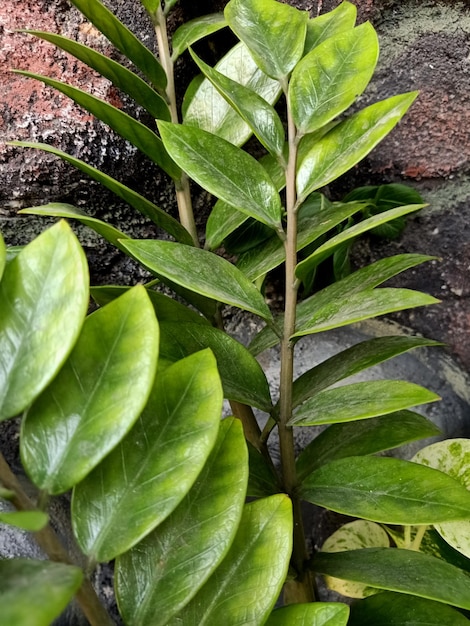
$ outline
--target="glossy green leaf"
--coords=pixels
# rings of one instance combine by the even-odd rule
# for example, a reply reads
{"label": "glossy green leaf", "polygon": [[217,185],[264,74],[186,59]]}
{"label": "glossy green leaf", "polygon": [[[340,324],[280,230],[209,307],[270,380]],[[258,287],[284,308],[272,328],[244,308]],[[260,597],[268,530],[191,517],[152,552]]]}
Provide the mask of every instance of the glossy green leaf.
{"label": "glossy green leaf", "polygon": [[153,309],[144,288],[137,286],[105,307],[95,312],[87,318],[77,342],[69,358],[52,383],[32,405],[22,426],[21,455],[26,471],[35,484],[42,489],[54,494],[65,492],[87,475],[129,431],[145,405],[154,379],[158,350],[158,327]]}
{"label": "glossy green leaf", "polygon": [[0,626],[50,626],[51,622],[61,614],[81,586],[83,575],[81,569],[74,566],[42,560],[36,560],[21,558],[15,559],[0,559]]}
{"label": "glossy green leaf", "polygon": [[70,352],[79,334],[88,307],[88,271],[84,253],[68,225],[62,221],[43,233],[28,245],[6,266],[0,286],[0,348],[0,420],[14,416],[25,410],[28,406],[54,378]]}
{"label": "glossy green leaf", "polygon": [[372,77],[377,62],[379,49],[377,35],[371,23],[367,22],[358,27],[335,34],[313,50],[298,63],[293,72],[289,85],[289,100],[294,121],[300,134],[305,135],[322,127],[347,109],[365,89]]}
{"label": "glossy green leaf", "polygon": [[[316,572],[374,585],[375,587],[391,591],[396,591],[433,600],[465,609],[470,609],[469,576],[461,570],[440,560],[415,551],[389,548],[370,548],[342,553],[317,553],[313,559],[313,568]],[[379,601],[380,595],[375,597]]]}
{"label": "glossy green leaf", "polygon": [[344,1],[333,10],[327,13],[311,19],[307,23],[307,30],[304,54],[308,53],[321,43],[330,37],[339,33],[353,29],[355,25],[357,11],[356,6],[349,2]]}
{"label": "glossy green leaf", "polygon": [[225,397],[260,409],[269,412],[272,406],[268,382],[261,366],[241,343],[231,337],[226,333],[214,327],[191,323],[175,323],[167,321],[160,323],[161,332],[160,356],[173,362],[207,347],[211,349],[215,355]]}
{"label": "glossy green leaf", "polygon": [[0,511],[0,523],[7,524],[28,531],[35,532],[39,531],[45,527],[49,521],[49,517],[45,512],[38,510],[16,511],[8,512]]}
{"label": "glossy green leaf", "polygon": [[283,125],[275,109],[254,91],[227,77],[205,63],[191,51],[191,56],[203,73],[222,96],[237,112],[249,126],[262,145],[273,155],[283,160],[283,152],[285,141],[285,134]]}
{"label": "glossy green leaf", "polygon": [[116,591],[120,612],[126,622],[135,626],[162,626],[191,599],[214,571],[226,554],[234,538],[243,510],[248,475],[247,454],[241,422],[232,418],[227,418],[221,423],[217,441],[203,469],[192,488],[172,514],[149,535],[130,551],[118,557],[116,572]]}
{"label": "glossy green leaf", "polygon": [[66,95],[107,125],[122,137],[130,142],[174,179],[178,181],[182,173],[169,156],[164,147],[161,140],[152,130],[123,111],[97,97],[75,87],[48,77],[24,71],[13,70],[17,73],[40,81]]}
{"label": "glossy green leaf", "polygon": [[251,444],[247,442],[249,457],[249,480],[248,484],[247,495],[251,497],[258,498],[276,494],[282,491],[278,483],[278,478],[273,466],[270,465],[262,454]]}
{"label": "glossy green leaf", "polygon": [[468,626],[470,622],[464,615],[451,607],[435,601],[393,592],[384,592],[379,595],[374,596],[352,605],[348,626]]}
{"label": "glossy green leaf", "polygon": [[[39,149],[56,155],[68,162],[78,169],[99,182],[171,235],[179,242],[191,245],[192,239],[190,235],[178,221],[147,199],[128,187],[108,175],[80,160],[70,155],[47,144],[27,142],[11,142],[10,145]],[[28,212],[25,208],[24,212]]]}
{"label": "glossy green leaf", "polygon": [[290,500],[283,493],[246,504],[236,536],[226,556],[214,573],[187,606],[167,624],[169,625],[192,624],[203,626],[219,623],[222,615],[224,626],[233,626],[237,625],[254,626],[264,623],[276,601],[286,577],[292,546],[292,513]]}
{"label": "glossy green leaf", "polygon": [[[450,439],[430,445],[422,449],[413,457],[412,461],[443,471],[458,481],[470,491],[470,440],[461,438]],[[435,525],[436,531],[457,551],[470,558],[470,519],[457,522],[451,522]]]}
{"label": "glossy green leaf", "polygon": [[241,41],[245,43],[257,64],[263,72],[275,79],[284,80],[290,73],[301,58],[304,48],[308,17],[308,13],[273,0],[230,0],[225,8],[225,17],[230,27]]}
{"label": "glossy green leaf", "polygon": [[297,178],[297,190],[300,200],[304,199],[313,191],[328,184],[349,170],[361,160],[390,132],[403,116],[417,96],[417,91],[406,94],[395,96],[374,104],[364,109],[337,125],[313,145],[298,165]]}
{"label": "glossy green leaf", "polygon": [[214,13],[185,22],[176,30],[172,38],[172,60],[175,61],[189,46],[203,38],[218,31],[227,26],[223,13]]}
{"label": "glossy green leaf", "polygon": [[[238,146],[243,145],[252,134],[251,128],[218,92],[208,79],[204,79],[197,88],[186,108],[184,119],[184,123],[212,133]],[[259,69],[244,44],[240,43],[230,50],[215,67],[217,71],[255,92],[270,104],[274,104],[280,94],[281,89],[279,83],[271,79]]]}
{"label": "glossy green leaf", "polygon": [[357,237],[383,224],[422,209],[426,205],[406,205],[375,215],[363,220],[347,229],[342,231],[317,248],[311,255],[297,265],[296,270],[296,276],[302,280],[315,270],[319,263],[332,254],[333,251],[345,243],[353,240]]}
{"label": "glossy green leaf", "polygon": [[202,469],[215,443],[219,426],[223,397],[215,360],[209,349],[182,360],[158,374],[147,405],[131,431],[94,471],[75,487],[72,502],[72,518],[75,536],[82,551],[96,561],[107,561],[128,550],[146,536],[172,512],[186,495]]}
{"label": "glossy green leaf", "polygon": [[141,43],[141,41],[98,0],[71,0],[73,4],[77,7],[98,30],[103,33],[108,40],[141,70],[145,76],[147,76],[155,87],[162,91],[166,88],[167,80],[166,75],[162,67],[153,53]]}
{"label": "glossy green leaf", "polygon": [[121,244],[142,264],[158,274],[166,277],[184,287],[207,297],[254,313],[265,319],[271,319],[270,312],[262,296],[253,284],[236,268],[227,261],[207,251],[170,242],[150,240],[127,240]]}
{"label": "glossy green leaf", "polygon": [[155,118],[169,120],[171,117],[168,106],[162,97],[143,80],[137,75],[119,63],[85,45],[53,33],[30,30],[22,31],[45,40],[53,44],[72,55],[96,71],[101,75],[111,81],[113,85],[127,94]]}
{"label": "glossy green leaf", "polygon": [[316,602],[307,604],[295,604],[277,609],[271,614],[266,623],[266,626],[345,626],[348,624],[349,611],[349,607],[343,604],[337,603]]}
{"label": "glossy green leaf", "polygon": [[166,148],[177,164],[194,180],[206,190],[251,217],[281,231],[281,202],[277,189],[266,171],[254,157],[223,139],[200,129],[166,122],[159,122],[158,126]]}
{"label": "glossy green leaf", "polygon": [[441,399],[438,395],[416,384],[399,380],[374,380],[350,384],[321,391],[303,403],[295,413],[289,425],[308,426],[337,423],[365,419],[398,411]]}
{"label": "glossy green leaf", "polygon": [[334,460],[354,456],[361,456],[373,454],[398,447],[407,443],[440,434],[439,430],[434,424],[418,413],[405,410],[369,419],[332,425],[320,433],[300,454],[296,461],[297,473],[300,480],[319,467]]}
{"label": "glossy green leaf", "polygon": [[[468,518],[470,514],[470,493],[456,481],[442,472],[407,461],[388,457],[365,456],[367,457],[350,457],[334,461],[317,469],[303,481],[301,492],[304,499],[329,509],[348,515],[390,524],[421,525]],[[339,578],[349,578],[339,574]]]}
{"label": "glossy green leaf", "polygon": [[[421,552],[441,559],[465,571],[470,574],[470,558],[466,557],[460,552],[451,547],[433,527],[429,527],[425,532],[419,548]],[[395,536],[393,538],[399,548],[401,537],[397,540]],[[386,530],[390,533],[391,529],[387,526]],[[420,527],[414,527],[411,534],[413,534],[413,530]],[[406,547],[403,541],[402,546]]]}
{"label": "glossy green leaf", "polygon": [[2,277],[6,263],[6,261],[7,253],[5,243],[1,233],[0,232],[0,281]]}

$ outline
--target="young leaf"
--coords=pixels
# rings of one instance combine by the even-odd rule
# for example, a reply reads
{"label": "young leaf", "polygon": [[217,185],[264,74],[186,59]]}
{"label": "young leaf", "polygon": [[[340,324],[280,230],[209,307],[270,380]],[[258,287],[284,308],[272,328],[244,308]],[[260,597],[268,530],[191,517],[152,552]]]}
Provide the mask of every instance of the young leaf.
{"label": "young leaf", "polygon": [[254,313],[265,319],[271,319],[271,314],[261,294],[251,282],[236,268],[224,259],[206,251],[176,243],[151,240],[127,240],[121,243],[130,253],[136,259],[152,271],[167,278],[191,291],[194,291],[204,296]]}
{"label": "young leaf", "polygon": [[238,37],[246,45],[257,64],[263,72],[275,79],[285,80],[303,55],[308,17],[308,13],[273,0],[230,0],[225,8],[225,17],[230,27]]}
{"label": "young leaf", "polygon": [[[301,496],[308,501],[331,510],[351,516],[389,524],[414,525],[423,525],[468,518],[470,514],[470,493],[456,481],[442,472],[407,461],[388,457],[365,456],[367,457],[351,457],[333,461],[321,467],[304,479],[301,489]],[[340,578],[349,578],[339,575]]]}
{"label": "young leaf", "polygon": [[0,625],[5,626],[49,626],[53,620],[61,614],[81,586],[83,574],[80,568],[74,566],[42,560],[17,558],[0,560],[0,603],[2,607],[0,618]]}
{"label": "young leaf", "polygon": [[7,524],[31,532],[37,532],[43,529],[47,524],[49,520],[49,516],[45,512],[38,510],[26,510],[22,511],[16,511],[8,512],[0,511],[0,523]]}
{"label": "young leaf", "polygon": [[316,394],[301,405],[294,415],[289,424],[299,426],[310,426],[360,420],[387,414],[419,405],[435,401],[440,399],[438,395],[416,384],[398,380],[371,380],[373,381],[360,382],[324,390]]}
{"label": "young leaf", "polygon": [[147,406],[131,431],[94,471],[74,489],[72,504],[72,517],[75,536],[82,551],[96,561],[105,562],[128,550],[149,533],[169,515],[187,494],[203,467],[215,443],[219,426],[223,397],[214,357],[208,349],[176,363],[157,376]]}
{"label": "young leaf", "polygon": [[158,327],[153,309],[143,286],[137,286],[113,302],[89,316],[69,358],[54,380],[30,408],[22,426],[21,441],[21,457],[29,476],[38,487],[54,494],[63,493],[85,477],[129,431],[145,404],[154,379],[158,350]]}
{"label": "young leaf", "polygon": [[141,41],[104,6],[99,0],[71,0],[73,4],[77,7],[98,30],[103,33],[108,40],[141,70],[160,91],[164,92],[167,82],[167,78],[165,72],[153,53],[141,43]]}
{"label": "young leaf", "polygon": [[315,602],[306,604],[295,604],[280,608],[273,611],[266,622],[266,626],[336,626],[346,626],[348,623],[349,611],[349,607],[340,603]]}
{"label": "young leaf", "polygon": [[399,593],[389,592],[383,592],[379,595],[373,596],[352,605],[349,626],[469,626],[470,622],[462,613],[443,603]]}
{"label": "young leaf", "polygon": [[163,98],[143,80],[137,75],[122,65],[89,47],[62,36],[53,33],[30,30],[21,31],[36,36],[53,44],[72,55],[112,82],[116,87],[127,94],[152,115],[155,119],[164,119],[169,121],[171,117],[168,106]]}
{"label": "young leaf", "polygon": [[160,346],[160,356],[170,361],[174,361],[207,347],[211,349],[216,357],[219,374],[221,378],[225,397],[246,404],[256,407],[268,412],[273,408],[267,379],[260,365],[243,345],[224,332],[215,328],[191,323],[174,323],[168,322],[160,322],[161,337]]}
{"label": "young leaf", "polygon": [[[463,571],[436,558],[414,551],[389,548],[371,548],[341,553],[317,553],[313,559],[313,567],[316,572],[372,585],[381,589],[400,592],[433,600],[465,609],[470,609],[469,578]],[[375,596],[377,603],[381,596]]]}
{"label": "young leaf", "polygon": [[325,135],[315,143],[299,162],[297,174],[297,190],[300,202],[304,199],[313,191],[328,184],[350,169],[362,159],[390,132],[403,116],[417,96],[417,91],[406,94],[395,96],[374,104],[366,108],[336,125]]}
{"label": "young leaf", "polygon": [[307,30],[304,53],[306,55],[317,46],[330,37],[339,33],[353,29],[355,25],[357,11],[356,6],[349,2],[344,1],[333,10],[323,15],[308,20],[307,25]]}
{"label": "young leaf", "polygon": [[227,418],[221,422],[217,441],[202,471],[183,500],[163,523],[131,550],[118,557],[116,565],[116,591],[120,612],[126,622],[135,626],[162,626],[192,598],[217,567],[226,554],[234,538],[243,510],[248,472],[246,447],[241,422],[232,418]]}
{"label": "young leaf", "polygon": [[121,136],[135,146],[175,180],[179,180],[182,173],[169,156],[164,147],[160,138],[150,129],[124,112],[103,100],[80,89],[48,77],[24,71],[13,70],[17,73],[41,81],[45,84],[54,88],[69,97],[96,117],[106,124]]}
{"label": "young leaf", "polygon": [[249,126],[262,145],[274,156],[283,161],[283,152],[285,141],[285,134],[283,125],[275,109],[254,91],[225,76],[202,61],[191,50],[191,56],[203,73],[227,102],[231,105]]}
{"label": "young leaf", "polygon": [[220,623],[220,617],[223,616],[225,626],[234,626],[242,624],[262,624],[267,618],[276,601],[286,577],[292,546],[292,512],[290,500],[282,493],[252,502],[246,505],[236,536],[226,556],[214,573],[186,607],[167,624],[174,626],[181,624],[197,624],[203,626]]}
{"label": "young leaf", "polygon": [[372,77],[378,58],[378,41],[376,32],[370,23],[366,22],[359,27],[341,32],[326,40],[301,60],[294,69],[289,85],[289,100],[292,112],[299,134],[303,135],[311,133],[325,125],[347,109],[365,89]]}
{"label": "young leaf", "polygon": [[43,233],[28,245],[6,266],[0,287],[0,370],[4,374],[0,378],[0,420],[15,416],[25,410],[53,379],[69,354],[78,336],[86,314],[88,303],[88,270],[84,253],[68,225],[63,220]]}
{"label": "young leaf", "polygon": [[175,32],[172,38],[172,60],[175,61],[189,46],[203,38],[218,31],[227,26],[223,13],[213,13],[215,14],[206,15],[187,22],[180,26]]}
{"label": "young leaf", "polygon": [[223,139],[200,129],[161,121],[158,125],[165,146],[176,163],[194,180],[206,190],[251,217],[277,230],[281,230],[281,202],[277,189],[266,171],[254,157]]}
{"label": "young leaf", "polygon": [[297,474],[300,480],[319,467],[334,460],[354,456],[362,456],[369,455],[395,448],[404,444],[440,434],[439,430],[435,425],[420,414],[405,410],[374,418],[351,422],[346,422],[332,425],[323,431],[309,444],[302,451],[296,461]]}

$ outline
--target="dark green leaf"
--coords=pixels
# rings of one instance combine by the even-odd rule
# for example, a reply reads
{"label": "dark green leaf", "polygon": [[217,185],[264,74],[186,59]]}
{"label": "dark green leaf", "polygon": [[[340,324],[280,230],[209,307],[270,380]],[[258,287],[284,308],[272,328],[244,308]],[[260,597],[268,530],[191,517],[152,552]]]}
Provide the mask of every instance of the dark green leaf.
{"label": "dark green leaf", "polygon": [[341,32],[351,30],[355,26],[357,10],[355,5],[345,1],[333,10],[325,14],[309,20],[307,23],[307,30],[304,54],[306,54],[325,40],[334,35]]}
{"label": "dark green leaf", "polygon": [[43,233],[27,246],[6,266],[0,288],[0,372],[0,420],[14,416],[25,410],[28,406],[54,378],[70,352],[78,336],[86,314],[88,303],[88,271],[84,253],[68,225],[63,220]]}
{"label": "dark green leaf", "polygon": [[73,490],[72,515],[75,535],[82,551],[96,561],[107,561],[128,550],[148,534],[170,514],[187,494],[203,467],[215,443],[219,426],[223,397],[215,360],[209,349],[176,363],[158,374],[148,403],[133,429],[93,472]]}
{"label": "dark green leaf", "polygon": [[[304,479],[301,489],[301,496],[308,501],[343,514],[389,524],[423,525],[468,518],[470,514],[470,493],[462,485],[442,472],[407,461],[386,457],[364,456],[366,457],[350,457],[333,461],[321,467]],[[349,578],[338,574],[339,578]],[[371,582],[371,586],[381,586]]]}
{"label": "dark green leaf", "polygon": [[176,163],[193,179],[206,190],[239,210],[277,230],[281,230],[281,202],[277,189],[266,171],[254,157],[223,139],[200,129],[166,122],[159,122],[158,126],[165,146]]}
{"label": "dark green leaf", "polygon": [[278,484],[278,480],[274,470],[267,462],[263,455],[251,444],[247,442],[249,457],[249,477],[247,495],[251,497],[259,498],[279,493],[281,490]]}
{"label": "dark green leaf", "polygon": [[15,70],[16,73],[41,81],[47,85],[52,87],[65,94],[77,103],[106,124],[116,132],[135,146],[174,179],[178,181],[182,173],[176,165],[168,155],[159,137],[150,129],[124,112],[108,103],[82,90],[54,79],[29,72]]}
{"label": "dark green leaf", "polygon": [[[415,551],[390,548],[370,548],[340,553],[317,553],[313,560],[313,569],[320,573],[373,585],[378,588],[405,593],[470,610],[470,577],[459,569],[442,561]],[[379,602],[380,596],[375,601]]]}
{"label": "dark green leaf", "polygon": [[400,411],[393,413],[369,419],[332,425],[319,434],[300,454],[296,461],[297,473],[300,480],[319,467],[334,460],[348,457],[369,455],[395,448],[404,444],[440,434],[439,430],[435,425],[420,414],[409,411]]}
{"label": "dark green leaf", "polygon": [[130,551],[117,558],[116,590],[120,611],[127,623],[137,626],[162,626],[189,601],[217,567],[226,554],[237,530],[244,504],[248,472],[246,448],[241,423],[233,418],[227,418],[221,423],[217,441],[202,471],[191,489],[179,505],[162,524]]}
{"label": "dark green leaf", "polygon": [[189,21],[185,23],[177,29],[172,38],[172,60],[175,61],[189,46],[203,38],[218,31],[227,26],[223,13],[216,13],[207,15]]}
{"label": "dark green leaf", "polygon": [[301,58],[304,50],[308,13],[273,0],[232,0],[225,6],[225,16],[230,27],[241,41],[245,43],[257,64],[263,72],[275,79],[284,80],[290,73]]}
{"label": "dark green leaf", "polygon": [[164,276],[190,290],[210,298],[254,313],[265,319],[271,319],[271,314],[262,296],[253,284],[236,268],[227,261],[207,251],[170,242],[150,240],[127,240],[122,243],[136,259],[151,270]]}
{"label": "dark green leaf", "polygon": [[271,614],[266,623],[266,626],[345,626],[348,625],[349,609],[346,605],[339,603],[316,602],[307,604],[296,604],[277,609]]}
{"label": "dark green leaf", "polygon": [[299,133],[303,135],[313,132],[325,125],[347,109],[365,89],[372,77],[378,58],[378,40],[374,28],[367,22],[358,27],[338,33],[325,41],[301,60],[293,71],[289,86],[289,100],[293,117]]}
{"label": "dark green leaf", "polygon": [[36,532],[42,530],[47,524],[49,520],[49,516],[45,512],[38,510],[28,510],[26,511],[16,511],[8,512],[0,511],[0,522],[4,524],[8,524],[27,531]]}
{"label": "dark green leaf", "polygon": [[152,386],[158,353],[158,327],[153,309],[144,288],[139,285],[105,307],[89,316],[69,358],[54,380],[30,408],[22,426],[21,447],[22,461],[30,477],[37,486],[53,494],[65,492],[87,475],[129,431],[144,407]]}
{"label": "dark green leaf", "polygon": [[328,184],[349,170],[368,154],[394,127],[398,123],[417,96],[417,92],[412,92],[407,94],[399,95],[374,104],[338,124],[318,141],[311,148],[299,163],[297,175],[297,190],[300,200],[304,199],[313,191]]}
{"label": "dark green leaf", "polygon": [[456,550],[448,544],[434,528],[430,527],[426,531],[424,535],[419,548],[421,552],[441,559],[465,571],[470,575],[470,559],[465,556],[460,552]]}
{"label": "dark green leaf", "polygon": [[[130,60],[149,78],[153,85],[163,92],[167,83],[167,77],[162,67],[150,50],[144,46],[138,38],[123,24],[98,0],[71,0],[74,5],[79,9],[96,28],[106,36],[108,40]],[[155,8],[154,4],[151,8]]]}
{"label": "dark green leaf", "polygon": [[69,565],[42,560],[22,559],[0,559],[0,604],[2,608],[0,614],[0,626],[50,626],[51,622],[62,613],[80,587],[83,576],[80,568]]}
{"label": "dark green leaf", "polygon": [[160,347],[160,355],[167,360],[175,361],[207,347],[212,350],[216,358],[219,372],[222,382],[225,397],[229,399],[253,406],[269,412],[272,406],[268,383],[265,375],[260,365],[243,345],[224,332],[215,328],[192,323],[174,323],[166,321],[160,323],[161,334]]}
{"label": "dark green leaf", "polygon": [[347,243],[341,245],[334,251],[333,256],[333,272],[335,281],[339,281],[348,276],[351,272],[350,251],[351,251],[352,243],[347,242]]}

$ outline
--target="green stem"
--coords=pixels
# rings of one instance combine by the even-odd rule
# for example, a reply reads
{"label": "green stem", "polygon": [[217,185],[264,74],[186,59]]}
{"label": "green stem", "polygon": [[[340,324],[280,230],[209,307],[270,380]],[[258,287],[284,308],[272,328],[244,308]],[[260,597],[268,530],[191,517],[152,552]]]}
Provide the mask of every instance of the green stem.
{"label": "green stem", "polygon": [[[179,123],[179,119],[177,107],[174,74],[174,64],[170,53],[165,14],[160,4],[156,14],[155,25],[155,30],[159,52],[160,62],[167,76],[167,81],[166,94],[172,122]],[[183,173],[179,181],[175,182],[177,204],[181,223],[190,234],[196,247],[200,246],[195,223],[190,192],[190,186],[188,177]]]}
{"label": "green stem", "polygon": [[[116,626],[102,605],[94,589],[89,580],[85,578],[80,588],[76,594],[76,598],[84,614],[92,626]],[[10,500],[17,510],[36,510],[35,506],[23,489],[18,479],[13,473],[0,452],[0,483],[16,495]],[[75,565],[51,526],[47,526],[39,532],[34,533],[37,543],[52,561]]]}

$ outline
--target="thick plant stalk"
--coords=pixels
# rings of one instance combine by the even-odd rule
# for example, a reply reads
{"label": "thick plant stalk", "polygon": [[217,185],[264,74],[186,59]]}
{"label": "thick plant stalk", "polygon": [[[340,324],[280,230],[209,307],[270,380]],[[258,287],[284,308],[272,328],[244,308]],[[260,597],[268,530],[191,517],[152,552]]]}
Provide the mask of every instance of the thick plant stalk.
{"label": "thick plant stalk", "polygon": [[[89,580],[85,577],[81,586],[75,596],[84,614],[92,626],[115,626],[113,622],[104,608]],[[2,454],[0,452],[0,483],[6,488],[14,492],[15,496],[10,500],[16,509],[22,511],[36,509],[33,503],[24,491],[16,476],[14,475]],[[52,561],[75,565],[51,526],[47,526],[34,534],[37,543]]]}

